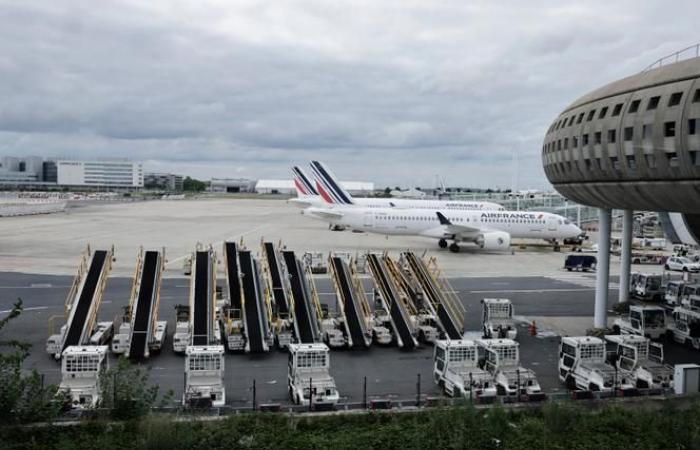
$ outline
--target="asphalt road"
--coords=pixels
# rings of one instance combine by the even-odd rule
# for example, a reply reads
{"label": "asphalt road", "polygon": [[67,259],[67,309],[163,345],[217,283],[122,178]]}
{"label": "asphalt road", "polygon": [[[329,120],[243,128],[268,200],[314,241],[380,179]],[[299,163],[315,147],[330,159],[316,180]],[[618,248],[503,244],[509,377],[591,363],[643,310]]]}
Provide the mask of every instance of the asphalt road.
{"label": "asphalt road", "polygon": [[[593,316],[594,275],[562,273],[559,277],[463,277],[450,279],[453,288],[467,309],[466,330],[478,331],[481,327],[481,310],[479,302],[484,297],[511,298],[518,315],[551,316]],[[425,347],[409,352],[375,346],[368,350],[334,350],[331,355],[331,372],[344,401],[362,402],[364,380],[366,376],[368,398],[412,399],[416,395],[418,375],[421,379],[420,392],[435,395],[440,394],[432,380],[432,347]],[[19,339],[32,344],[32,352],[27,362],[27,369],[35,369],[44,375],[48,383],[60,382],[60,365],[45,353],[45,341],[49,334],[48,323],[50,317],[61,315],[66,295],[72,281],[72,277],[13,273],[0,273],[0,316],[5,315],[17,298],[22,298],[25,312],[0,332],[0,339]],[[287,359],[285,352],[273,351],[265,355],[227,354],[225,376],[228,403],[237,406],[252,405],[254,380],[258,403],[287,401],[286,372]],[[151,371],[150,380],[160,386],[162,392],[172,389],[179,399],[183,390],[184,357],[172,353],[172,336],[175,326],[174,305],[188,303],[189,280],[184,278],[163,279],[159,319],[168,321],[168,339],[164,350],[145,364]],[[563,391],[556,374],[558,337],[531,337],[524,326],[519,331],[522,364],[534,370],[544,390],[548,392]],[[100,320],[117,319],[128,302],[131,288],[131,278],[109,278],[99,315]],[[666,350],[668,362],[700,362],[700,353],[672,344]],[[320,277],[315,280],[321,300],[333,309],[335,300],[329,278]],[[367,292],[372,290],[371,280],[367,279],[365,285]],[[62,323],[62,319],[57,319],[56,330]]]}

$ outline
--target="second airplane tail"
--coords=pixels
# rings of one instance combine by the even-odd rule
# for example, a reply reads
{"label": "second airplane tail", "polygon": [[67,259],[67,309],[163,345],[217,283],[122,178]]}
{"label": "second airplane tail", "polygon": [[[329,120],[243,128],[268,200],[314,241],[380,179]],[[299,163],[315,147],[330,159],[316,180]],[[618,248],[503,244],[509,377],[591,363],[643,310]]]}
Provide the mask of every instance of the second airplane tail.
{"label": "second airplane tail", "polygon": [[324,164],[319,161],[312,161],[311,166],[316,182],[318,193],[327,203],[334,204],[340,204],[349,205],[355,203],[352,197],[340,184],[335,176]]}

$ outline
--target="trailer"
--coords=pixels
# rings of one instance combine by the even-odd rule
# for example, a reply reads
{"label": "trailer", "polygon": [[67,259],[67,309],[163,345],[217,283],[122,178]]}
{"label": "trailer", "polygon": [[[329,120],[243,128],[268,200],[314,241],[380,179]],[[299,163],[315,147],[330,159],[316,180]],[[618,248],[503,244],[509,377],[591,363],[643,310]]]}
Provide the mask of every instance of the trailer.
{"label": "trailer", "polygon": [[484,298],[481,302],[482,306],[483,337],[487,339],[499,338],[516,339],[517,334],[517,330],[515,322],[513,318],[514,314],[514,309],[510,299]]}
{"label": "trailer", "polygon": [[612,354],[617,368],[620,373],[625,373],[635,383],[637,388],[673,388],[673,367],[664,363],[664,354],[663,345],[651,341],[647,338],[637,335],[608,335],[604,337],[608,343],[608,355]]}
{"label": "trailer", "polygon": [[330,352],[328,347],[324,344],[313,343],[315,344],[290,344],[288,362],[288,389],[290,399],[297,405],[311,405],[317,409],[332,409],[339,400],[339,394],[334,379],[330,374]]}
{"label": "trailer", "polygon": [[545,394],[541,389],[534,371],[521,366],[519,356],[519,345],[516,341],[509,339],[482,339],[476,341],[480,351],[483,355],[483,368],[490,373],[494,380],[498,395],[507,396],[516,396],[519,400],[522,395],[533,402],[545,399]]}
{"label": "trailer", "polygon": [[445,395],[452,397],[465,397],[475,399],[482,402],[494,399],[498,393],[491,373],[479,367],[479,356],[478,347],[473,340],[436,340],[433,357],[434,363],[433,375],[435,383],[441,388]]}
{"label": "trailer", "polygon": [[101,399],[102,390],[101,378],[108,368],[108,360],[107,356],[108,346],[99,346],[85,345],[83,346],[70,346],[64,350],[62,355],[61,370],[62,379],[59,385],[58,392],[63,395],[73,409],[88,409],[97,407]]}
{"label": "trailer", "polygon": [[611,392],[618,388],[626,390],[635,388],[635,384],[631,382],[628,374],[619,371],[613,366],[607,363],[605,342],[599,338],[588,336],[581,337],[562,337],[559,349],[558,375],[560,380],[570,390],[576,390],[606,392]]}
{"label": "trailer", "polygon": [[666,318],[665,309],[659,306],[637,305],[631,305],[629,309],[628,317],[621,317],[614,320],[612,329],[614,334],[634,334],[647,337],[653,339],[658,339],[666,333]]}

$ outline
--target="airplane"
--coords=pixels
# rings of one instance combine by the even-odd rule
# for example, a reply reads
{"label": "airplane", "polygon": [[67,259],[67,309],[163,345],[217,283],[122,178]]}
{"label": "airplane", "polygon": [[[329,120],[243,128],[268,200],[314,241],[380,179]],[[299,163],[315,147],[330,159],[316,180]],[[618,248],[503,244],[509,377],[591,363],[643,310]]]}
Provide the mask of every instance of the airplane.
{"label": "airplane", "polygon": [[354,198],[343,188],[329,168],[319,161],[312,161],[311,166],[316,183],[314,187],[302,169],[297,166],[293,168],[294,181],[298,197],[293,203],[303,208],[311,206],[319,206],[354,205],[372,208],[405,208],[459,210],[504,210],[503,206],[496,203],[479,201],[447,200],[404,199],[386,198]]}
{"label": "airplane", "polygon": [[547,212],[488,210],[456,211],[444,210],[349,207],[324,208],[311,207],[306,210],[306,215],[328,222],[333,227],[346,227],[356,231],[387,235],[421,236],[438,239],[440,249],[448,247],[448,241],[452,241],[448,249],[455,253],[460,252],[460,242],[473,243],[485,250],[508,250],[512,238],[544,239],[557,245],[557,241],[581,235],[581,229],[564,217]]}

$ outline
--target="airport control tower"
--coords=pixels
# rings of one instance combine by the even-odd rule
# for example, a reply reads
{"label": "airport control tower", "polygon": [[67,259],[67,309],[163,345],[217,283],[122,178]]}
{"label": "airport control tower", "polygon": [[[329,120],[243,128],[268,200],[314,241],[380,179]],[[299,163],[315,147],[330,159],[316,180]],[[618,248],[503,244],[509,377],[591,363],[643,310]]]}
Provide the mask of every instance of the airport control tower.
{"label": "airport control tower", "polygon": [[608,288],[611,209],[624,209],[620,289],[620,301],[626,301],[629,282],[632,229],[632,214],[634,210],[659,211],[667,234],[673,241],[700,245],[700,43],[659,60],[638,74],[610,83],[583,96],[567,107],[549,127],[542,148],[542,160],[546,175],[557,191],[573,201],[599,208],[600,234],[594,327],[604,327]]}

